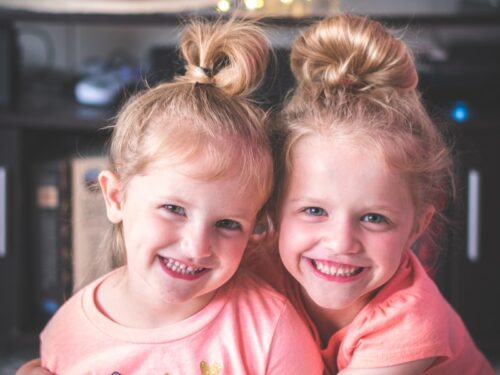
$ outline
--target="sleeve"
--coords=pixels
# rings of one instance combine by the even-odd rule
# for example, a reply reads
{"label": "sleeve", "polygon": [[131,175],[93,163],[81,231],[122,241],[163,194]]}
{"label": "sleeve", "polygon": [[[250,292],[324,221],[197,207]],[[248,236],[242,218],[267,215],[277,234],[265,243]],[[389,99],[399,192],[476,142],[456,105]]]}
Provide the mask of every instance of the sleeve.
{"label": "sleeve", "polygon": [[283,312],[277,324],[271,344],[266,374],[270,375],[274,374],[301,375],[307,374],[310,375],[323,374],[323,364],[319,349],[311,334],[302,320],[289,302],[285,303]]}
{"label": "sleeve", "polygon": [[348,367],[353,368],[380,367],[391,366],[411,361],[433,357],[450,357],[449,330],[446,306],[440,306],[434,295],[424,298],[411,295],[398,295],[373,308],[366,316],[365,319],[359,320],[349,328],[349,332],[344,339],[339,352],[338,363],[340,368]]}

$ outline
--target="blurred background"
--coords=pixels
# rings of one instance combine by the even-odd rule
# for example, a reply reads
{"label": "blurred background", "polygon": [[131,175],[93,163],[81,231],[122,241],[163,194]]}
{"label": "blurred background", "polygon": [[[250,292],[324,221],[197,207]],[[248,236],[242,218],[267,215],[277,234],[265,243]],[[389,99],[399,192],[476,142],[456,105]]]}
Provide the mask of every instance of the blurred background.
{"label": "blurred background", "polygon": [[379,20],[413,49],[420,76],[420,87],[429,112],[455,146],[459,178],[460,203],[449,211],[453,226],[442,231],[438,258],[434,247],[423,239],[417,253],[427,266],[447,299],[462,316],[478,345],[496,366],[500,368],[500,258],[495,235],[500,232],[500,109],[497,92],[500,82],[500,0],[354,0],[350,1],[306,0],[102,0],[0,0],[0,302],[0,375],[13,374],[20,363],[37,355],[39,331],[60,305],[72,293],[74,285],[93,272],[95,251],[105,223],[99,194],[89,188],[101,168],[105,167],[104,149],[110,133],[107,129],[124,98],[148,84],[153,85],[182,71],[177,49],[179,27],[191,14],[213,18],[234,13],[261,18],[278,56],[264,86],[257,96],[267,109],[277,105],[294,83],[288,68],[289,47],[300,30],[318,18],[340,11],[367,15]]}

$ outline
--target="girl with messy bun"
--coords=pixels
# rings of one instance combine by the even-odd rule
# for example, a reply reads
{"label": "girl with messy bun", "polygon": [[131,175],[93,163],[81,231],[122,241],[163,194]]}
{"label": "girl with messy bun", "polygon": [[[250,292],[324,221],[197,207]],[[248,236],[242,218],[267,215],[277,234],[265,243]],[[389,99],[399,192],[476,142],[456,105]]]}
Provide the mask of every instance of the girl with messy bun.
{"label": "girl with messy bun", "polygon": [[[461,319],[441,295],[412,250],[417,239],[441,217],[439,212],[453,196],[454,187],[450,152],[443,137],[426,113],[416,88],[418,78],[411,52],[405,44],[390,34],[377,22],[354,15],[339,15],[319,22],[306,29],[293,45],[291,55],[291,68],[297,80],[297,87],[284,107],[281,121],[275,130],[277,172],[275,219],[277,224],[279,255],[286,269],[281,273],[273,271],[268,279],[290,298],[309,325],[321,350],[327,371],[333,374],[495,374],[475,345]],[[279,264],[277,260],[265,264]]]}
{"label": "girl with messy bun", "polygon": [[41,365],[52,372],[62,374],[100,373],[107,374],[322,374],[323,366],[319,352],[305,325],[287,300],[254,276],[238,268],[249,240],[257,239],[254,229],[260,213],[271,192],[273,166],[264,113],[250,101],[249,96],[263,78],[269,53],[267,39],[254,23],[234,20],[211,23],[197,20],[186,25],[181,37],[181,50],[186,63],[186,74],[131,97],[117,117],[110,148],[110,168],[100,174],[99,181],[105,200],[108,218],[113,224],[113,240],[109,247],[114,253],[114,258],[121,266],[87,285],[64,304],[41,333]]}

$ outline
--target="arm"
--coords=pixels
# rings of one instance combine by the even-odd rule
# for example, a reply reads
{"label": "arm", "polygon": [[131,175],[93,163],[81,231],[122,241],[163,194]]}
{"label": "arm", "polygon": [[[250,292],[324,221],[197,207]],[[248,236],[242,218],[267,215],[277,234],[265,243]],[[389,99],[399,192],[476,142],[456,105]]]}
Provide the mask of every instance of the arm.
{"label": "arm", "polygon": [[393,366],[378,368],[363,369],[359,369],[347,368],[339,372],[338,375],[419,375],[423,373],[428,367],[432,365],[436,358],[437,357],[430,357],[432,358],[427,358],[409,362]]}
{"label": "arm", "polygon": [[15,375],[48,375],[52,374],[47,370],[41,367],[41,362],[39,358],[37,358],[25,363],[17,370]]}

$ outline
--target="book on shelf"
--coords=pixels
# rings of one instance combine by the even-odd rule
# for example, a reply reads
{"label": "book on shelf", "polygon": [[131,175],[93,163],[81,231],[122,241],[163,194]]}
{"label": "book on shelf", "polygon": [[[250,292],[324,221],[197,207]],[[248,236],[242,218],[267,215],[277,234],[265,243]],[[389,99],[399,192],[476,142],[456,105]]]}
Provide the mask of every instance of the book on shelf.
{"label": "book on shelf", "polygon": [[70,197],[70,166],[67,160],[50,160],[36,162],[33,169],[34,195],[33,233],[32,241],[34,249],[33,256],[35,261],[34,274],[34,290],[37,315],[37,324],[44,325],[65,300],[70,296],[72,291],[71,260],[71,220],[69,195]]}
{"label": "book on shelf", "polygon": [[72,272],[73,293],[101,275],[107,270],[106,257],[102,248],[104,238],[111,225],[107,218],[104,199],[97,180],[99,173],[108,166],[108,159],[102,155],[92,157],[76,157],[71,160],[72,180],[72,187],[71,191],[72,199]]}
{"label": "book on shelf", "polygon": [[107,219],[104,201],[97,180],[99,172],[107,166],[107,158],[103,156],[93,156],[89,157],[72,157],[36,162],[32,170],[33,186],[33,235],[31,239],[34,263],[34,296],[36,307],[36,326],[43,326],[64,302],[77,290],[103,273],[109,266],[103,262],[106,258],[101,249],[103,239],[110,225]]}

